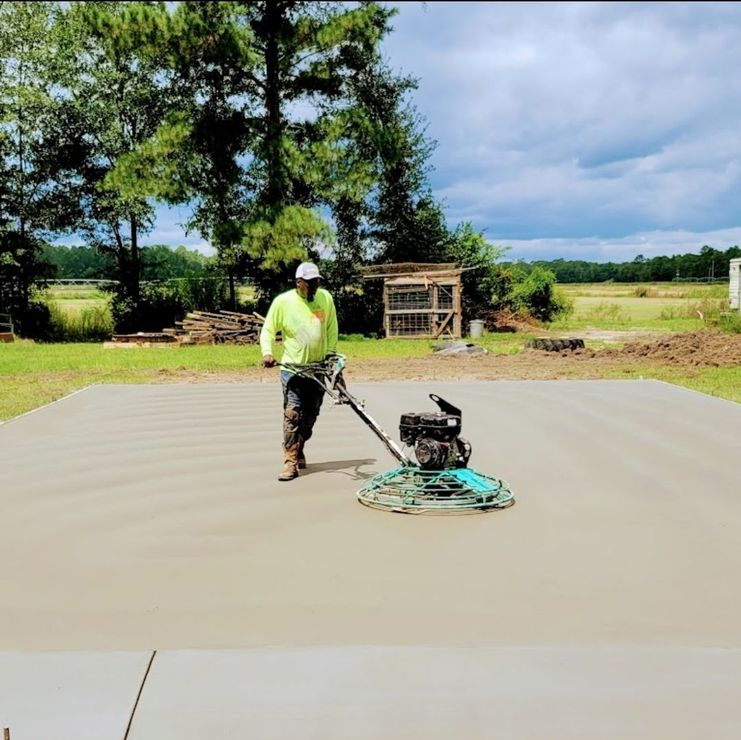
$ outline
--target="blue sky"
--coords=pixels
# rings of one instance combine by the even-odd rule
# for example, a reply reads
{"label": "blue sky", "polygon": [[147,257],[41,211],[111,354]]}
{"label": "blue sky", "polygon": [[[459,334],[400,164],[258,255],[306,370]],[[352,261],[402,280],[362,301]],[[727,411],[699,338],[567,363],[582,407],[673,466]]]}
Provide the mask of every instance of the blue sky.
{"label": "blue sky", "polygon": [[[393,22],[395,30],[384,42],[384,53],[392,68],[420,79],[412,100],[428,124],[427,135],[438,143],[431,160],[433,193],[443,202],[450,227],[466,219],[495,244],[510,247],[508,258],[545,259],[631,260],[638,254],[649,256],[698,251],[704,243],[722,249],[741,243],[741,3],[607,3],[408,2],[387,4],[401,9]],[[161,209],[148,242],[204,247],[196,233],[186,238],[178,224],[186,220],[187,208]]]}

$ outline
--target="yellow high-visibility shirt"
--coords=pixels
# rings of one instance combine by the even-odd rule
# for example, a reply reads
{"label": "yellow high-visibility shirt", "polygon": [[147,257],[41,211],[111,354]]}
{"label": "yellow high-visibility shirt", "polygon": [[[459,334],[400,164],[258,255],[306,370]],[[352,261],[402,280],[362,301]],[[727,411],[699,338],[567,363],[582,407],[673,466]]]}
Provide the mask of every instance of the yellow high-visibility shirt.
{"label": "yellow high-visibility shirt", "polygon": [[319,288],[311,302],[304,299],[297,290],[293,289],[281,294],[274,299],[267,314],[260,336],[262,355],[275,355],[274,348],[276,332],[281,332],[283,348],[282,362],[301,364],[322,361],[328,353],[336,352],[338,336],[338,323],[334,302],[330,293],[323,288]]}

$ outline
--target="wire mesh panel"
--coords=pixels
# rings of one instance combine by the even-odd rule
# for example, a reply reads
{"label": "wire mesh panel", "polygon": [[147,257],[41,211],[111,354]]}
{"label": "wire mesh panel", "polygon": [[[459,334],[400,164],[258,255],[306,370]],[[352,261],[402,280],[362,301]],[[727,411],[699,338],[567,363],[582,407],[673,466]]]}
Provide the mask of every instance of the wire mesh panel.
{"label": "wire mesh panel", "polygon": [[441,285],[434,285],[434,288],[437,292],[437,306],[439,309],[450,310],[454,309],[454,290],[455,286]]}
{"label": "wire mesh panel", "polygon": [[406,279],[389,281],[385,285],[385,324],[387,336],[402,338],[421,337],[460,336],[460,282],[456,280],[441,282],[430,280],[416,280]]}
{"label": "wire mesh panel", "polygon": [[413,286],[392,286],[388,294],[389,309],[394,310],[427,310],[432,309],[432,297],[433,285],[428,288]]}
{"label": "wire mesh panel", "polygon": [[398,337],[406,337],[427,336],[431,334],[432,324],[432,317],[431,313],[413,313],[404,314],[389,314],[388,319],[388,326],[389,336]]}

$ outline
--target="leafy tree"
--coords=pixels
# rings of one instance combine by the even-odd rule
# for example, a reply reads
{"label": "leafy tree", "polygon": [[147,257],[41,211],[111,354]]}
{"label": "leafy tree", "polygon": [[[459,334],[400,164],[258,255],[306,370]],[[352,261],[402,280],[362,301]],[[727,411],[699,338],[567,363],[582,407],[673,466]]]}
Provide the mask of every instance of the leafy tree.
{"label": "leafy tree", "polygon": [[488,242],[481,232],[476,232],[470,222],[464,222],[458,226],[452,236],[451,243],[445,255],[446,261],[457,262],[464,270],[462,277],[462,306],[464,322],[485,315],[492,310],[492,303],[495,293],[500,286],[496,262],[507,252],[505,248],[495,246]]}
{"label": "leafy tree", "polygon": [[44,155],[40,133],[41,128],[51,109],[47,66],[51,47],[48,37],[55,5],[46,2],[8,3],[0,6],[0,311],[12,313],[20,332],[26,335],[43,336],[49,317],[43,306],[33,300],[36,289],[50,273],[49,266],[42,259],[41,248],[49,224],[53,193],[49,186],[49,171]]}
{"label": "leafy tree", "polygon": [[135,306],[139,302],[141,273],[140,236],[152,227],[154,206],[143,194],[124,188],[111,175],[119,161],[152,136],[171,107],[167,84],[155,59],[139,53],[134,48],[122,49],[108,32],[116,19],[147,6],[142,3],[86,2],[73,4],[60,15],[54,30],[58,41],[54,60],[58,108],[52,139],[55,143],[50,155],[57,169],[67,179],[69,220],[63,225],[84,235],[88,243],[101,251],[112,255],[116,263],[117,297]]}
{"label": "leafy tree", "polygon": [[344,327],[351,332],[368,332],[380,327],[382,322],[381,283],[377,281],[362,281],[357,268],[371,261],[396,262],[406,261],[439,262],[449,260],[448,253],[455,242],[446,225],[442,210],[429,191],[427,160],[435,145],[425,138],[422,119],[407,101],[407,96],[418,84],[413,78],[394,74],[382,61],[376,48],[356,60],[356,68],[347,80],[347,96],[338,103],[335,115],[345,121],[345,172],[335,179],[352,185],[328,197],[337,232],[331,260],[327,260],[324,269],[332,282]]}
{"label": "leafy tree", "polygon": [[[295,263],[329,241],[329,233],[317,210],[355,194],[366,173],[349,136],[357,122],[352,108],[341,103],[349,98],[349,84],[363,60],[373,55],[393,12],[369,1],[352,8],[340,2],[309,3],[286,0],[264,0],[260,2],[182,3],[173,9],[149,7],[129,15],[111,29],[118,43],[167,55],[167,69],[175,73],[173,84],[182,105],[134,155],[122,161],[119,176],[173,202],[191,199],[197,204],[192,224],[218,248],[221,263],[233,272],[248,271],[266,296],[287,280]],[[155,181],[148,173],[159,173]]]}
{"label": "leafy tree", "polygon": [[373,48],[356,61],[357,65],[347,82],[347,95],[340,113],[347,122],[346,133],[347,147],[354,157],[354,188],[331,200],[335,220],[338,224],[338,241],[341,253],[364,247],[358,256],[389,262],[442,262],[451,240],[441,207],[432,196],[428,182],[429,168],[428,160],[436,144],[426,138],[424,121],[408,100],[409,93],[417,88],[417,79],[393,73],[382,60],[378,49]]}

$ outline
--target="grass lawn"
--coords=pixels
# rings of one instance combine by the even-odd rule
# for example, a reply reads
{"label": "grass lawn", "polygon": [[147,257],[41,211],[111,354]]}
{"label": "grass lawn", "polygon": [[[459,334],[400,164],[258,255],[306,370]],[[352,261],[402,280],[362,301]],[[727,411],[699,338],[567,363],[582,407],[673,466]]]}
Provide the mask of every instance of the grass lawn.
{"label": "grass lawn", "polygon": [[[259,370],[260,352],[257,346],[205,346],[105,349],[101,343],[75,344],[40,344],[19,341],[0,345],[0,420],[10,418],[59,398],[79,388],[98,383],[146,383],[179,380],[186,382],[188,377],[266,380],[274,379],[275,371]],[[553,324],[549,329],[556,333],[589,329],[676,332],[696,331],[706,325],[697,312],[707,315],[727,302],[727,285],[663,283],[645,284],[600,283],[557,286],[574,302],[574,312],[565,320]],[[635,361],[628,366],[617,368],[609,362],[598,366],[602,377],[655,378],[741,403],[741,368],[678,368]],[[340,342],[339,351],[347,355],[350,367],[364,363],[367,367],[389,363],[389,377],[404,377],[403,360],[431,357],[434,342],[427,340],[375,340],[352,337]],[[107,300],[106,294],[88,286],[56,286],[48,292],[48,299],[69,316],[80,315],[86,310],[105,308]],[[525,340],[536,334],[486,334],[475,342],[495,354],[516,355],[522,351]],[[580,367],[573,364],[563,370],[563,377],[579,377]],[[587,341],[587,346],[598,349],[605,344]]]}
{"label": "grass lawn", "polygon": [[[227,374],[233,377],[241,372],[252,375],[260,368],[261,354],[258,346],[208,345],[107,349],[101,343],[61,344],[46,344],[20,340],[10,344],[0,344],[0,419],[6,419],[56,399],[76,389],[95,383],[143,383],[160,381],[170,373]],[[338,350],[347,356],[350,365],[356,360],[398,360],[430,356],[434,342],[427,340],[390,340],[352,339],[339,342]],[[493,353],[514,354],[522,350],[524,335],[487,335],[478,343]]]}

